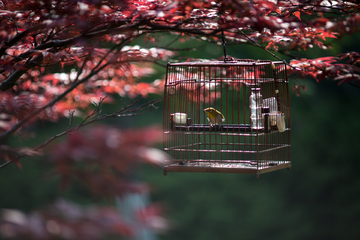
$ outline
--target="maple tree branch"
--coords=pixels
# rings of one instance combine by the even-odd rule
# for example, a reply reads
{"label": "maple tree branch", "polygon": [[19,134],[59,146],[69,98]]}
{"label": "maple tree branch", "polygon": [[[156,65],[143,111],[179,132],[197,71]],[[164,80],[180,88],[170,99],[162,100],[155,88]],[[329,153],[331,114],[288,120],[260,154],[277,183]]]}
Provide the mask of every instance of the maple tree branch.
{"label": "maple tree branch", "polygon": [[91,114],[90,114],[84,119],[80,125],[83,124],[89,119],[93,117],[101,112],[100,107],[103,102],[106,98],[106,96],[101,98],[100,97],[99,103],[93,102],[93,103],[96,107]]}
{"label": "maple tree branch", "polygon": [[243,31],[239,27],[238,31],[250,42],[255,46],[256,46],[267,52],[269,54],[275,58],[281,61],[283,61],[283,59],[282,59],[273,53],[268,50],[264,47],[259,44],[259,43],[255,41],[250,37]]}
{"label": "maple tree branch", "polygon": [[167,48],[171,45],[179,40],[182,36],[180,35],[178,36],[165,45],[165,48]]}
{"label": "maple tree branch", "polygon": [[46,33],[44,38],[41,43],[42,44],[46,42],[50,41],[50,39],[51,39],[55,36],[56,32],[55,33],[55,28],[52,28],[50,31],[50,33]]}
{"label": "maple tree branch", "polygon": [[[289,15],[297,11],[306,7],[310,7],[312,8],[311,11],[313,12],[330,13],[334,14],[343,15],[341,12],[341,11],[348,14],[354,12],[348,11],[346,10],[346,6],[342,5],[336,5],[335,7],[331,5],[329,6],[317,4],[310,4],[312,3],[306,4],[294,4],[290,2],[291,4],[294,8],[292,9],[288,12],[286,12],[286,15]],[[323,10],[316,10],[313,8],[320,9],[325,9]],[[329,10],[333,10],[331,12],[327,11]],[[357,2],[356,4],[358,4]]]}
{"label": "maple tree branch", "polygon": [[[286,65],[294,69],[298,69],[297,68],[288,63],[283,59],[282,59],[275,54],[271,52],[264,47],[259,44],[259,43],[255,41],[251,38],[248,36],[247,35],[244,31],[241,30],[243,29],[238,29],[239,32],[247,39],[248,39],[249,42],[265,51],[272,56],[277,59],[281,61]],[[295,78],[295,82],[296,81],[301,85],[302,85],[297,78],[296,80]]]}
{"label": "maple tree branch", "polygon": [[167,26],[150,22],[147,23],[147,24],[151,29],[147,30],[152,32],[155,30],[162,31],[175,31],[181,33],[195,34],[199,35],[210,36],[216,36],[222,29],[209,29],[189,28],[184,28],[178,27],[182,24],[180,24],[173,26]]}
{"label": "maple tree branch", "polygon": [[81,74],[82,73],[85,66],[91,55],[90,54],[88,55],[87,56],[83,62],[81,67],[78,69],[77,74],[73,82],[77,82]]}
{"label": "maple tree branch", "polygon": [[165,64],[163,64],[155,60],[151,61],[152,60],[148,61],[164,68],[166,68],[167,65]]}
{"label": "maple tree branch", "polygon": [[0,49],[0,58],[4,55],[7,49],[12,46],[16,43],[22,38],[26,36],[28,33],[29,35],[30,30],[26,30],[24,31],[23,31],[17,34],[10,40],[4,43],[4,44]]}
{"label": "maple tree branch", "polygon": [[[135,30],[137,26],[142,23],[136,23],[126,27],[121,28],[117,28],[107,29],[95,32],[89,32],[85,34],[81,34],[73,38],[62,40],[54,40],[47,42],[43,43],[32,49],[16,57],[12,62],[14,64],[19,61],[27,58],[37,51],[48,49],[54,49],[59,48],[68,47],[79,42],[84,39],[90,39],[102,36],[108,34],[131,32]],[[8,90],[13,87],[18,79],[29,69],[34,66],[33,64],[37,62],[41,63],[42,59],[40,60],[40,55],[43,59],[42,54],[39,54],[36,58],[30,61],[29,65],[27,65],[26,69],[18,70],[13,73],[9,78],[0,83],[0,91],[4,91]],[[131,37],[126,39],[121,43],[127,42]],[[19,38],[24,36],[23,34]]]}
{"label": "maple tree branch", "polygon": [[[203,30],[194,28],[182,28],[180,27],[182,23],[177,24],[174,26],[166,26],[159,24],[153,23],[149,20],[144,19],[137,22],[133,24],[123,27],[124,22],[114,26],[113,28],[99,29],[92,31],[87,31],[75,37],[63,40],[54,40],[45,42],[30,50],[26,52],[21,54],[12,60],[13,65],[17,62],[27,58],[38,51],[42,51],[48,49],[47,51],[51,51],[52,48],[54,52],[57,52],[53,49],[58,49],[71,46],[85,39],[91,39],[103,36],[107,34],[118,34],[126,32],[131,33],[139,29],[140,26],[147,26],[151,28],[143,31],[157,32],[155,31],[173,31],[190,34],[194,34],[208,36],[216,36],[222,29],[207,29]],[[14,86],[19,78],[28,70],[34,65],[29,64],[23,69],[15,71],[9,78],[3,81],[0,85],[0,90],[4,91],[8,90]],[[39,54],[36,59],[32,60],[31,59],[31,63],[37,62],[41,63],[42,59],[39,61],[41,54]],[[135,36],[132,35],[125,40],[130,39]]]}
{"label": "maple tree branch", "polygon": [[8,136],[13,133],[21,127],[28,121],[47,108],[52,106],[64,97],[79,85],[84,82],[91,78],[91,77],[95,75],[108,65],[109,64],[104,64],[103,66],[99,67],[96,71],[92,70],[88,75],[79,81],[77,82],[73,82],[73,84],[61,94],[59,95],[51,101],[42,107],[38,109],[31,114],[24,118],[16,124],[9,130],[1,133],[0,135],[0,139]]}
{"label": "maple tree branch", "polygon": [[243,31],[240,29],[238,29],[239,32],[247,39],[248,39],[249,42],[254,43],[252,44],[260,48],[275,58],[283,62],[284,62],[284,64],[294,69],[298,69],[297,68],[293,66],[288,63],[283,59],[282,59],[275,54],[271,52],[264,47],[259,44],[259,43],[255,41],[250,37]]}
{"label": "maple tree branch", "polygon": [[72,125],[74,116],[75,110],[70,110],[69,113],[69,122],[68,126],[66,130],[68,130],[71,126]]}
{"label": "maple tree branch", "polygon": [[[320,67],[315,64],[312,63],[312,61],[307,61],[307,65],[308,64],[314,68],[315,68],[319,71],[323,71],[325,70],[324,67]],[[294,59],[298,60],[302,60],[302,58],[294,55],[293,54],[283,53],[282,54],[290,56]],[[352,86],[358,88],[360,88],[360,84],[357,85],[351,82],[345,82]],[[300,85],[302,85],[299,80],[295,79],[299,84]],[[298,68],[294,67],[294,69],[299,70]],[[306,69],[301,70],[305,72],[306,72]],[[331,77],[335,78],[335,76],[333,76]],[[351,66],[350,63],[349,65]],[[353,72],[352,74],[354,74]],[[340,76],[340,73],[339,74]]]}
{"label": "maple tree branch", "polygon": [[207,46],[208,45],[204,44],[198,46],[186,48],[177,48],[163,47],[161,48],[171,51],[193,51],[203,48]]}
{"label": "maple tree branch", "polygon": [[[42,107],[38,109],[14,125],[10,130],[0,133],[0,140],[1,138],[5,138],[8,136],[12,134],[21,127],[28,121],[47,108],[52,106],[72,91],[79,85],[90,79],[92,77],[97,74],[106,67],[112,63],[108,62],[102,65],[101,65],[108,55],[117,48],[120,49],[127,43],[130,38],[126,38],[128,39],[125,39],[120,43],[111,48],[100,60],[96,66],[95,66],[87,76],[80,80],[76,81],[73,82],[68,89],[66,89],[63,93],[59,95]],[[80,74],[80,72],[78,72],[77,79]],[[81,67],[84,67],[84,63],[83,66]]]}
{"label": "maple tree branch", "polygon": [[39,25],[23,31],[16,34],[13,38],[8,41],[6,41],[0,49],[0,58],[5,54],[7,49],[11,47],[18,42],[23,38],[30,34],[30,33],[39,29],[42,27],[43,27],[43,25]]}
{"label": "maple tree branch", "polygon": [[356,85],[355,83],[347,82],[348,84],[354,87],[359,88],[360,88],[360,84]]}
{"label": "maple tree branch", "polygon": [[[163,100],[163,97],[148,101],[144,103],[137,106],[136,104],[140,102],[144,98],[140,97],[135,99],[129,104],[123,106],[120,110],[110,114],[103,114],[91,119],[93,117],[101,112],[101,106],[106,97],[103,98],[100,98],[99,102],[94,104],[96,106],[92,113],[89,114],[81,123],[74,127],[70,128],[72,120],[69,120],[69,124],[65,131],[62,132],[51,137],[41,144],[31,149],[31,154],[40,149],[48,145],[55,140],[65,135],[71,134],[71,133],[80,129],[86,126],[105,119],[110,118],[114,118],[135,116],[156,110],[159,108],[154,106]],[[4,167],[13,162],[13,160],[10,160],[0,165],[0,169]],[[19,154],[16,158],[17,160],[22,157],[30,155],[26,153]],[[68,116],[72,119],[74,112],[70,112]]]}
{"label": "maple tree branch", "polygon": [[[19,70],[17,70],[13,73],[4,81],[0,83],[0,90],[5,91],[9,90],[10,89],[14,86],[16,82],[23,74],[27,72],[28,69],[25,70],[21,69]],[[44,55],[40,54],[37,56],[28,63],[27,66],[35,66],[39,64],[43,59],[43,56]]]}

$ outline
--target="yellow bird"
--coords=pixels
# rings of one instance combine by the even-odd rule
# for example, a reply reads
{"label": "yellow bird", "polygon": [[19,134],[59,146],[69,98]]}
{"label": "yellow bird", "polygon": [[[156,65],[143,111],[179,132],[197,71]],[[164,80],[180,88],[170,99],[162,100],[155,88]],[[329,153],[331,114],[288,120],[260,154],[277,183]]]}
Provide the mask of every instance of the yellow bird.
{"label": "yellow bird", "polygon": [[207,114],[210,125],[212,127],[217,124],[222,125],[222,121],[223,123],[225,120],[225,118],[223,114],[219,111],[214,108],[210,107],[207,108],[203,110],[207,113]]}

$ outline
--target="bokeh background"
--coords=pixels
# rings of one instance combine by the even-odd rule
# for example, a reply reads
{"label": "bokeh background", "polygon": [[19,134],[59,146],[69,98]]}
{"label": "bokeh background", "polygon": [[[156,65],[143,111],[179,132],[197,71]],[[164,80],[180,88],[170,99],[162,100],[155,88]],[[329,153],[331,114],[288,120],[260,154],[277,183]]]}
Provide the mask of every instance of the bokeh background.
{"label": "bokeh background", "polygon": [[[360,157],[359,153],[360,133],[360,88],[347,84],[339,85],[331,80],[324,80],[319,83],[312,79],[299,79],[300,83],[307,87],[298,97],[292,92],[290,96],[291,115],[291,145],[292,169],[277,171],[260,175],[258,179],[254,175],[214,173],[169,173],[165,177],[161,168],[152,166],[143,166],[135,170],[132,175],[135,180],[148,182],[151,187],[150,200],[161,202],[165,209],[165,214],[170,224],[170,229],[163,235],[154,238],[159,239],[184,240],[246,239],[291,240],[300,239],[315,240],[360,239]],[[52,176],[51,171],[53,167],[47,160],[45,156],[22,159],[23,170],[19,170],[13,163],[0,171],[0,208],[14,208],[29,212],[38,209],[60,197],[67,198],[84,205],[95,204],[114,204],[110,199],[94,198],[83,186],[75,184],[63,191],[59,188],[58,178]],[[177,41],[170,46],[178,50],[177,59],[184,60],[190,58],[217,59],[223,57],[222,45],[204,42],[190,38],[183,42]],[[26,136],[19,139],[11,139],[12,144],[18,146],[35,146],[65,129],[68,123],[68,119],[62,119],[58,122],[43,122],[30,126],[23,130]],[[156,111],[134,117],[108,120],[101,123],[124,128],[133,128],[157,125],[162,126],[162,104]],[[312,58],[338,54],[342,52],[359,51],[360,33],[340,39],[330,40],[337,45],[332,49],[326,51],[314,49],[298,53],[301,57]],[[272,59],[267,53],[258,48],[242,44],[229,44],[227,46],[227,54],[237,58]],[[155,66],[157,72],[143,80],[150,81],[163,78],[166,69],[160,66]],[[156,46],[163,46],[177,37],[171,35],[157,37]],[[104,112],[111,112],[119,107],[115,105],[104,105]],[[295,79],[290,79],[290,85],[297,83]],[[158,95],[152,95],[148,97],[157,99]],[[140,41],[132,44],[145,44]],[[190,47],[194,49],[181,50]]]}

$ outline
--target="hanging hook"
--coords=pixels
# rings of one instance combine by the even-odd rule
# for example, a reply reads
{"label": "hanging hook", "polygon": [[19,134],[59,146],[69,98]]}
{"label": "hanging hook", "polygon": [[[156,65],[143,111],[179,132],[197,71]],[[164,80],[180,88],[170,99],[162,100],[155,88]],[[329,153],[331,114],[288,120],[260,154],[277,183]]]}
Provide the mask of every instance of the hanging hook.
{"label": "hanging hook", "polygon": [[224,61],[225,63],[228,59],[227,60],[226,49],[226,44],[223,29],[222,31],[222,42],[224,54]]}

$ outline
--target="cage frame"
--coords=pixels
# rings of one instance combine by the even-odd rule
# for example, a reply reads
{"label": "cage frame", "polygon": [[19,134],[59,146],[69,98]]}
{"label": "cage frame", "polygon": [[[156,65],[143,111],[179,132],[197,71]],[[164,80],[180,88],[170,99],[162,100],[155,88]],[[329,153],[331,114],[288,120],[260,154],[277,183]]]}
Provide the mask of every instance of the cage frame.
{"label": "cage frame", "polygon": [[[290,107],[289,90],[286,65],[284,61],[257,60],[247,59],[238,59],[240,60],[224,61],[183,62],[181,63],[168,63],[166,73],[164,92],[164,112],[163,116],[164,148],[164,152],[170,152],[174,150],[176,146],[171,147],[164,142],[169,141],[169,136],[170,132],[175,132],[187,134],[196,133],[213,133],[221,136],[224,132],[237,134],[241,136],[254,138],[249,146],[254,145],[255,150],[237,150],[240,156],[241,152],[257,155],[282,148],[286,148],[286,160],[274,161],[267,161],[267,167],[259,165],[260,158],[256,156],[253,161],[244,160],[244,164],[256,165],[256,167],[228,167],[223,165],[227,160],[213,160],[199,159],[195,160],[189,159],[185,161],[183,159],[177,160],[165,160],[163,169],[165,175],[169,172],[210,172],[255,174],[258,178],[260,174],[275,171],[281,169],[291,169],[291,165],[290,148],[291,144],[290,137],[291,128],[290,123]],[[280,113],[282,105],[286,106],[285,112],[287,126],[285,130],[286,133],[284,142],[278,146],[271,147],[271,143],[259,143],[259,138],[265,138],[280,132],[271,125],[268,132],[264,129],[255,129],[249,128],[249,124],[223,124],[219,129],[219,126],[212,127],[208,124],[196,124],[192,123],[192,119],[186,119],[186,123],[178,125],[176,124],[171,125],[171,115],[167,105],[170,96],[168,92],[169,88],[184,83],[186,79],[182,79],[169,83],[169,69],[173,67],[198,68],[219,68],[228,69],[232,67],[249,68],[254,68],[254,74],[252,79],[246,78],[242,79],[238,77],[236,83],[240,83],[244,85],[248,88],[260,86],[268,83],[274,85],[277,106]],[[257,68],[265,67],[273,71],[273,77],[257,79],[256,74]],[[209,79],[197,80],[187,80],[198,84],[206,84],[212,81],[209,76]],[[284,99],[280,103],[279,90],[279,85],[284,85],[282,90]],[[178,148],[177,151],[199,151],[201,150],[185,149]],[[278,75],[279,66],[283,72],[280,78]],[[225,78],[221,78],[220,84],[224,83]],[[192,162],[196,162],[201,165],[191,165]],[[237,163],[242,164],[241,159],[237,159]],[[259,149],[259,146],[264,147],[264,149]],[[221,163],[214,167],[218,162]],[[216,151],[222,152],[222,149]],[[210,152],[212,150],[203,150]],[[230,150],[224,150],[226,153]],[[186,164],[181,164],[182,162],[186,162]],[[239,142],[238,146],[242,146]],[[231,81],[227,78],[226,81]],[[249,97],[247,93],[244,94]]]}

